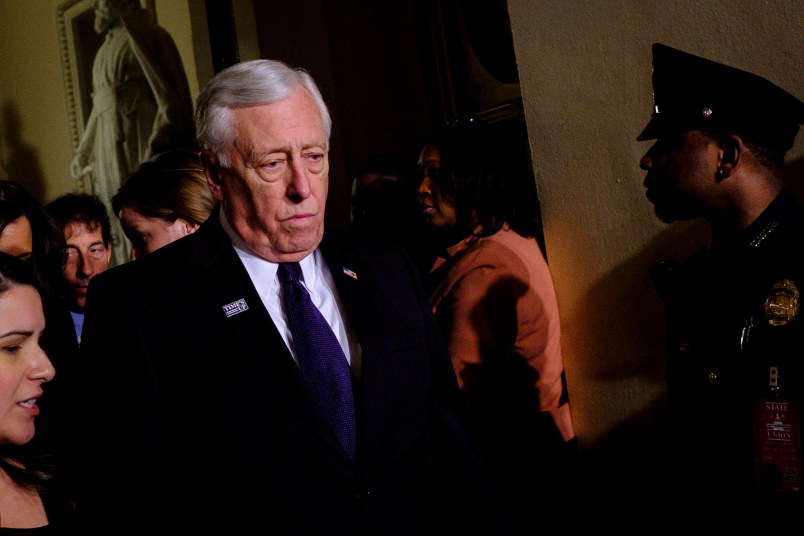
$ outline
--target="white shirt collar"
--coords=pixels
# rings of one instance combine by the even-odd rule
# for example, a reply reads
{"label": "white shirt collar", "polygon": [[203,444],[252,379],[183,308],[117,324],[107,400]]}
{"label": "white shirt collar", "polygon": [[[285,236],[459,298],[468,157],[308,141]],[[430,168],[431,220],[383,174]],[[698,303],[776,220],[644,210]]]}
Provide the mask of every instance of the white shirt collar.
{"label": "white shirt collar", "polygon": [[[255,254],[230,225],[221,206],[219,213],[219,220],[224,231],[230,239],[235,250],[251,276],[257,290],[261,296],[265,296],[264,292],[276,292],[279,285],[277,274],[278,264],[267,260]],[[304,285],[309,289],[315,288],[323,261],[320,251],[316,249],[312,254],[308,255],[299,262],[303,275]],[[259,273],[262,277],[253,277]]]}

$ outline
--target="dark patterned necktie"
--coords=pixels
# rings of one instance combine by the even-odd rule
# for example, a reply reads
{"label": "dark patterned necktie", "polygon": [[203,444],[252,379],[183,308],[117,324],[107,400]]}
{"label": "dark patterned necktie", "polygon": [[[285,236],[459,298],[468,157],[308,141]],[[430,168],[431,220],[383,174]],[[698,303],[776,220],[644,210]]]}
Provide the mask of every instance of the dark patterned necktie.
{"label": "dark patterned necktie", "polygon": [[309,386],[326,418],[332,426],[341,445],[351,461],[355,460],[355,422],[354,405],[349,364],[339,343],[331,328],[312,301],[307,291],[300,282],[301,269],[299,263],[281,263],[278,267],[278,273],[283,285],[284,304],[302,377]]}

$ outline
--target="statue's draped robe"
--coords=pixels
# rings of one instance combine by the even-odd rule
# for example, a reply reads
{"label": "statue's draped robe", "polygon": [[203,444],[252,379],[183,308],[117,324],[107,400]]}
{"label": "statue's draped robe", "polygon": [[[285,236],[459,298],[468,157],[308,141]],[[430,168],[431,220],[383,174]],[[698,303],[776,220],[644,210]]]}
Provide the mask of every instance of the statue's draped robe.
{"label": "statue's draped robe", "polygon": [[[81,142],[77,151],[92,167],[91,192],[99,196],[111,211],[111,199],[127,176],[139,163],[164,150],[179,147],[196,147],[192,102],[188,84],[179,53],[170,35],[163,29],[150,21],[148,11],[137,10],[123,16],[124,25],[109,31],[94,60],[92,75],[93,85],[93,107]],[[116,215],[112,215],[113,231],[116,236],[112,265],[128,262],[130,246],[121,229]]]}

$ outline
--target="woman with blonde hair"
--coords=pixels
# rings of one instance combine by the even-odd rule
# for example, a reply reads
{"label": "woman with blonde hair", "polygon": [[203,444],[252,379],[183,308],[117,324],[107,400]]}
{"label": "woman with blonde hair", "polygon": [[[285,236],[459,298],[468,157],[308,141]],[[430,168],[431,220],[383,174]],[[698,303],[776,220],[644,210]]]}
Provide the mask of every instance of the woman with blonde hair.
{"label": "woman with blonde hair", "polygon": [[208,217],[214,205],[215,201],[210,192],[198,152],[178,149],[164,152],[143,163],[126,180],[112,199],[112,207],[132,245],[131,260],[141,257],[177,239],[194,232]]}

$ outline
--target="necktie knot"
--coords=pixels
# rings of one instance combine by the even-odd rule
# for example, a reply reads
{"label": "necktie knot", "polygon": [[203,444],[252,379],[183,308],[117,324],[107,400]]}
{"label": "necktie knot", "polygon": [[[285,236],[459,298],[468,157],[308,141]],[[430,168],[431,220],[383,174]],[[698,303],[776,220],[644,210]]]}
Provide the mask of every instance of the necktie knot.
{"label": "necktie knot", "polygon": [[278,267],[279,278],[285,283],[298,283],[301,273],[300,263],[296,262],[290,263],[280,263]]}

